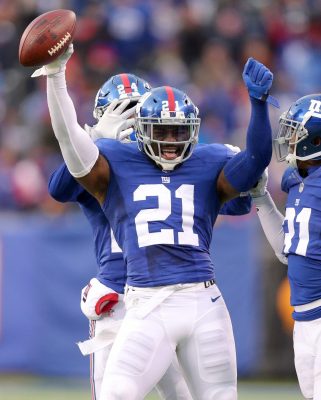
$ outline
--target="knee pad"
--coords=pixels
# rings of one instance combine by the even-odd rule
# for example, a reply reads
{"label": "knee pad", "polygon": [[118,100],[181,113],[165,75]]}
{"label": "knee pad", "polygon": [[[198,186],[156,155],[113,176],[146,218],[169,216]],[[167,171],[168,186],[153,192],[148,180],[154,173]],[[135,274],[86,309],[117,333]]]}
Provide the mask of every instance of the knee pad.
{"label": "knee pad", "polygon": [[126,343],[125,343],[121,353],[119,353],[118,366],[126,373],[133,375],[139,375],[143,373],[149,364],[155,348],[153,337],[149,336],[142,332],[132,332],[128,337]]}
{"label": "knee pad", "polygon": [[130,320],[130,322],[123,320],[128,323],[123,324],[119,333],[115,341],[107,363],[107,370],[113,374],[126,374],[130,376],[139,376],[143,375],[152,363],[156,353],[160,351],[161,344],[164,340],[165,334],[163,329],[159,324],[152,321],[142,320]]}
{"label": "knee pad", "polygon": [[197,334],[197,340],[199,359],[200,373],[205,381],[215,381],[220,382],[221,380],[230,382],[236,377],[235,352],[234,343],[230,343],[226,336],[226,334],[221,328],[214,331],[210,327],[209,331],[205,330],[199,331]]}

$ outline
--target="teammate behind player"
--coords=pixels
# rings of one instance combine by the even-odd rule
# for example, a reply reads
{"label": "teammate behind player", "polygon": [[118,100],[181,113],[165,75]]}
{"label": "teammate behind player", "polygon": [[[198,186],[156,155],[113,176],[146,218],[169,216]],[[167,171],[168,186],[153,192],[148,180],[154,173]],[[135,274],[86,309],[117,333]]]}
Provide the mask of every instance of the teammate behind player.
{"label": "teammate behind player", "polygon": [[251,191],[261,224],[267,238],[280,261],[288,265],[288,275],[291,291],[291,304],[294,308],[293,317],[295,322],[293,335],[296,372],[303,396],[307,399],[320,400],[321,396],[321,261],[321,112],[321,94],[312,94],[299,99],[280,117],[278,134],[275,140],[276,155],[279,161],[287,161],[289,166],[284,173],[281,185],[282,190],[288,194],[286,204],[285,217],[279,212],[266,188],[267,177],[261,181],[257,188]]}
{"label": "teammate behind player", "polygon": [[122,248],[127,266],[126,314],[108,359],[100,398],[132,400],[143,399],[168,368],[176,351],[194,399],[233,400],[237,399],[235,346],[230,318],[221,294],[215,283],[215,274],[209,251],[214,223],[222,204],[254,186],[270,161],[272,152],[271,133],[266,100],[271,101],[268,93],[274,76],[265,66],[250,58],[244,68],[243,77],[251,99],[252,113],[247,136],[247,149],[235,155],[225,145],[196,145],[199,126],[198,110],[185,93],[170,87],[152,89],[149,96],[143,97],[136,111],[138,136],[144,152],[138,151],[136,143],[126,144],[102,138],[95,145],[78,125],[75,110],[67,91],[64,72],[68,53],[59,59],[61,65],[46,66],[48,103],[53,127],[69,171],[100,203]]}

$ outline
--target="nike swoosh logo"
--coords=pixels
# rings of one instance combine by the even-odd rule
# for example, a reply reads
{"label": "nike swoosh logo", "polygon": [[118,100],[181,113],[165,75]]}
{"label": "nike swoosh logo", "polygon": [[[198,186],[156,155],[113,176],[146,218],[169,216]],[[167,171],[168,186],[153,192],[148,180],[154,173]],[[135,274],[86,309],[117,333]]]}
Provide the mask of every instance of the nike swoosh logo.
{"label": "nike swoosh logo", "polygon": [[221,296],[220,295],[214,298],[212,296],[211,299],[212,303],[216,302]]}

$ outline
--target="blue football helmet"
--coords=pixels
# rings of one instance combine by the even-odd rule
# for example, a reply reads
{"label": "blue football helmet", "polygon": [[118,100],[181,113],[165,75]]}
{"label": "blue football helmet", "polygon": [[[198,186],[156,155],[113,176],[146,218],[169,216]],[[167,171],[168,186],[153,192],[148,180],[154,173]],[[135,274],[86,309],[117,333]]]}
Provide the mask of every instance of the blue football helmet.
{"label": "blue football helmet", "polygon": [[198,136],[200,125],[200,118],[198,118],[198,109],[184,92],[169,86],[164,86],[153,89],[148,93],[141,97],[136,107],[136,123],[135,128],[138,147],[159,166],[166,171],[172,170],[179,164],[185,161],[192,155],[193,149],[198,140]]}
{"label": "blue football helmet", "polygon": [[321,160],[321,94],[313,94],[302,97],[292,104],[288,111],[282,114],[279,121],[279,130],[276,138],[274,144],[276,155],[278,161],[288,161],[291,166],[297,167],[296,160]]}
{"label": "blue football helmet", "polygon": [[142,95],[151,90],[151,87],[148,82],[141,78],[140,78],[133,74],[127,73],[122,73],[111,77],[104,83],[98,91],[96,95],[93,113],[94,118],[98,120],[100,119],[111,102],[115,99],[119,99],[119,103],[125,99],[130,99],[130,106],[134,105]]}

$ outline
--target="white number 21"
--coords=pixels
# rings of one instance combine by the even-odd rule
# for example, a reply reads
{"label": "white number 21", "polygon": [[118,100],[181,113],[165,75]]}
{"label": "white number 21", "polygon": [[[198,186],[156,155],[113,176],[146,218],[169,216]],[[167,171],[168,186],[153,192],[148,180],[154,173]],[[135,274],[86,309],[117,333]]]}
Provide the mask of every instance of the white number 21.
{"label": "white number 21", "polygon": [[[171,215],[172,209],[171,192],[164,184],[148,184],[141,185],[134,191],[133,200],[138,201],[146,200],[147,197],[158,197],[158,208],[146,209],[140,211],[137,215],[135,219],[139,247],[144,247],[159,244],[174,244],[174,229],[164,228],[157,232],[149,232],[149,228],[148,223],[155,221],[165,221]],[[183,245],[188,245],[199,246],[199,240],[198,235],[193,232],[194,218],[194,185],[182,184],[175,192],[175,197],[181,199],[182,203],[182,231],[178,233],[178,244]]]}

